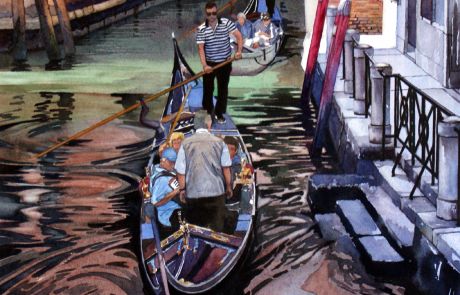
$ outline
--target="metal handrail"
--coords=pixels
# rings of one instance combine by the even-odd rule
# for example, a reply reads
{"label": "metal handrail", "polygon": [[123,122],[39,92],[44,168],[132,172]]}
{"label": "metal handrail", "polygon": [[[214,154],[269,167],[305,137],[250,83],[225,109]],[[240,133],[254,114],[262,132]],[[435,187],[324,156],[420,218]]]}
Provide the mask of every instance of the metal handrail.
{"label": "metal handrail", "polygon": [[460,182],[460,129],[458,128],[454,128],[455,132],[457,133],[458,143],[458,159],[457,165],[458,163],[457,174],[457,200],[456,204],[457,218],[457,226],[460,226]]}
{"label": "metal handrail", "polygon": [[[399,74],[387,74],[380,72],[384,80],[384,92],[393,78],[395,87],[393,99],[394,103],[394,134],[385,134],[385,125],[387,113],[385,109],[387,104],[387,98],[385,94],[383,97],[382,147],[382,158],[384,158],[385,150],[385,139],[392,138],[395,151],[399,143],[401,148],[396,156],[392,170],[392,176],[395,176],[395,171],[397,166],[400,162],[403,154],[406,150],[410,153],[413,166],[417,160],[421,165],[421,169],[415,180],[415,184],[410,193],[410,198],[412,199],[416,189],[419,185],[425,169],[431,173],[431,183],[434,185],[439,176],[439,138],[437,132],[437,124],[444,118],[455,114],[437,102],[432,97]],[[377,64],[373,57],[364,51],[365,59],[365,116],[367,119],[372,100],[372,90],[371,67]],[[353,54],[353,97],[356,97],[355,78],[356,80],[355,58]],[[459,194],[457,208],[460,208],[460,172],[458,188]],[[353,48],[359,45],[359,41],[353,37]],[[458,223],[460,226],[460,210],[457,210],[458,218]],[[404,96],[403,85],[408,89]],[[456,130],[459,134],[459,147],[460,145],[460,130]],[[460,150],[459,152],[459,167],[460,165]],[[403,134],[403,128],[406,134]]]}
{"label": "metal handrail", "polygon": [[[443,118],[454,115],[451,111],[439,104],[431,97],[411,83],[405,78],[398,74],[394,74],[395,82],[395,90],[394,125],[395,129],[394,138],[394,146],[396,150],[398,143],[402,145],[401,150],[397,155],[392,170],[392,174],[394,177],[396,168],[400,161],[405,150],[410,153],[412,166],[417,160],[422,166],[409,196],[412,200],[416,189],[419,185],[424,171],[427,170],[431,173],[431,183],[433,186],[439,175],[439,138],[437,132],[437,125]],[[402,82],[408,87],[406,95],[403,95]],[[406,136],[401,135],[403,128],[407,132]],[[430,135],[430,126],[432,130]]]}

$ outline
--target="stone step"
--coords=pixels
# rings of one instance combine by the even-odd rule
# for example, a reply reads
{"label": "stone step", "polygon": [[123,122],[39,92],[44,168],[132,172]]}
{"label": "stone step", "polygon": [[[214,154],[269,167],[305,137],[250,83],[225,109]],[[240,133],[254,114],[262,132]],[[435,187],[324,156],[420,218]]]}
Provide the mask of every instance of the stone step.
{"label": "stone step", "polygon": [[404,267],[405,260],[390,244],[384,236],[378,235],[376,236],[363,236],[358,239],[356,245],[362,254],[362,259],[369,271],[375,274],[394,275],[396,276],[402,274],[406,271],[406,267]]}
{"label": "stone step", "polygon": [[360,244],[364,249],[366,254],[375,262],[379,262],[398,263],[405,261],[404,260],[389,243],[383,236],[366,236],[358,239]]}
{"label": "stone step", "polygon": [[[341,218],[343,223],[351,235],[356,247],[361,254],[362,261],[370,273],[386,275],[391,274],[398,275],[402,273],[404,269],[403,265],[405,262],[403,258],[390,244],[386,238],[382,234],[380,230],[360,200],[337,200],[337,210],[338,214]],[[391,204],[394,206],[390,199]]]}
{"label": "stone step", "polygon": [[381,233],[375,222],[369,214],[360,200],[337,200],[337,212],[341,218],[346,228],[355,236],[363,236],[380,235]]}
{"label": "stone step", "polygon": [[318,225],[322,235],[323,239],[330,241],[335,241],[343,236],[348,235],[345,228],[342,223],[338,215],[334,213],[330,213],[326,214],[315,214],[314,218]]}
{"label": "stone step", "polygon": [[435,241],[436,232],[445,229],[452,229],[456,227],[456,221],[448,221],[438,218],[435,211],[431,212],[427,212],[419,213],[416,218],[415,222],[416,226],[425,237],[431,242],[436,245],[434,239]]}
{"label": "stone step", "polygon": [[[382,177],[382,181],[381,185],[383,188],[393,200],[400,208],[406,208],[409,199],[410,193],[414,186],[414,183],[410,181],[406,174],[400,167],[396,167],[395,172],[395,176],[392,176],[393,161],[374,161],[379,173]],[[415,192],[413,197],[422,197],[423,195],[421,191],[417,188]]]}
{"label": "stone step", "polygon": [[415,224],[417,217],[420,213],[435,212],[436,212],[436,208],[427,198],[423,197],[418,197],[409,202],[407,206],[403,209],[403,211],[411,222]]}
{"label": "stone step", "polygon": [[455,268],[457,272],[460,272],[460,232],[450,232],[448,233],[443,233],[438,236],[436,245],[439,250],[446,258],[451,266]]}
{"label": "stone step", "polygon": [[[401,165],[402,169],[406,174],[411,181],[415,183],[415,180],[419,175],[421,171],[421,164],[415,160],[414,166],[412,163],[412,157],[410,153],[406,150],[403,151],[402,158],[399,164]],[[426,198],[427,197],[434,204],[438,193],[437,183],[432,184],[431,174],[425,169],[422,176],[419,188]],[[401,149],[401,147],[396,148],[396,152],[399,153]]]}
{"label": "stone step", "polygon": [[362,188],[366,195],[366,198],[371,206],[370,211],[371,212],[375,211],[375,215],[377,222],[386,229],[391,238],[395,241],[399,248],[405,250],[413,245],[414,231],[415,226],[395,204],[390,196],[380,187],[369,187],[363,186]]}

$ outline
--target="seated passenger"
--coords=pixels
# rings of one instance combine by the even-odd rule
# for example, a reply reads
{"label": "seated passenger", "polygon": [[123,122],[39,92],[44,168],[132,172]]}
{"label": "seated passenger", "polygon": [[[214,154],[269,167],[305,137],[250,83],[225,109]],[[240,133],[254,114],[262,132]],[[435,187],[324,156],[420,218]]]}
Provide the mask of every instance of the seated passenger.
{"label": "seated passenger", "polygon": [[239,12],[237,16],[237,22],[235,23],[236,27],[241,33],[244,43],[244,45],[249,47],[253,45],[254,32],[253,27],[251,22],[246,19],[246,15],[242,12]]}
{"label": "seated passenger", "polygon": [[242,155],[239,154],[239,143],[237,139],[231,136],[226,136],[224,139],[229,151],[231,162],[232,160],[231,171],[231,183],[233,190],[233,194],[232,198],[226,201],[227,204],[231,204],[234,203],[239,202],[241,194],[240,193],[242,187],[242,183],[235,183],[242,170],[242,158],[246,159],[245,158],[244,154]]}
{"label": "seated passenger", "polygon": [[239,150],[239,143],[237,139],[231,136],[224,137],[224,141],[227,145],[232,163],[231,169],[232,177],[232,185],[236,179],[236,175],[240,173],[242,168],[241,163],[242,158],[238,152]]}
{"label": "seated passenger", "polygon": [[258,42],[260,46],[269,46],[275,41],[278,34],[279,34],[278,29],[271,21],[271,16],[267,13],[261,13],[261,19],[257,20],[254,24],[254,29],[255,35],[254,42]]}
{"label": "seated passenger", "polygon": [[[180,211],[181,207],[173,198],[179,195],[179,189],[174,168],[177,154],[173,148],[169,147],[162,152],[160,163],[153,167],[150,182],[151,202],[157,207],[158,219],[162,226],[169,234],[177,230],[179,226],[178,213]],[[162,231],[161,235],[164,236]]]}
{"label": "seated passenger", "polygon": [[168,145],[171,147],[178,153],[179,150],[183,140],[185,138],[183,133],[181,132],[173,132],[169,141]]}
{"label": "seated passenger", "polygon": [[159,147],[158,152],[158,156],[161,157],[163,152],[166,148],[172,147],[176,152],[177,153],[178,152],[184,138],[185,138],[183,133],[181,132],[173,132],[169,141],[167,142],[162,143]]}

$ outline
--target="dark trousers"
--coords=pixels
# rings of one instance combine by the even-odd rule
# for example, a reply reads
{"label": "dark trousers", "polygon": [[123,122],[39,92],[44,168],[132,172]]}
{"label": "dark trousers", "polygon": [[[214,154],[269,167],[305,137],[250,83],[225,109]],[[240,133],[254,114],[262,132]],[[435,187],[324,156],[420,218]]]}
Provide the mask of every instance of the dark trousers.
{"label": "dark trousers", "polygon": [[170,223],[171,223],[171,227],[166,226],[158,222],[160,234],[160,237],[162,240],[168,237],[172,234],[179,229],[180,225],[178,216],[179,212],[183,211],[181,209],[178,209],[174,210],[169,219]]}
{"label": "dark trousers", "polygon": [[275,5],[275,0],[266,0],[267,10],[267,12],[271,15],[269,16],[273,17]]}
{"label": "dark trousers", "polygon": [[225,221],[227,214],[227,210],[225,204],[225,195],[221,196],[195,199],[187,199],[186,204],[186,209],[185,213],[187,222],[200,226],[204,227],[209,228],[217,232],[222,232],[224,228]]}
{"label": "dark trousers", "polygon": [[[214,114],[219,117],[226,113],[228,93],[228,86],[230,78],[230,74],[232,69],[231,63],[230,63],[210,73],[203,76],[203,108],[210,114]],[[214,108],[212,99],[214,90],[214,79],[217,78],[217,84],[218,88],[217,101],[215,108]],[[219,64],[214,62],[207,61],[207,64],[212,67],[213,67]]]}

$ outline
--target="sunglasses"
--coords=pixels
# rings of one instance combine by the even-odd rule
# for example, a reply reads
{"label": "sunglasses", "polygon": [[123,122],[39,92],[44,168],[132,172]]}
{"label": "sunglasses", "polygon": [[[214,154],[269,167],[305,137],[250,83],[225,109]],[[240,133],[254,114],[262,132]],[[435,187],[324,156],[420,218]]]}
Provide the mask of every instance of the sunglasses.
{"label": "sunglasses", "polygon": [[217,14],[217,12],[215,11],[211,12],[206,12],[206,15],[209,16],[213,15],[216,16]]}

